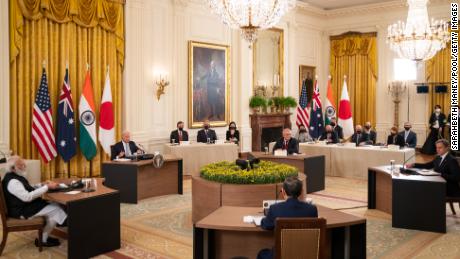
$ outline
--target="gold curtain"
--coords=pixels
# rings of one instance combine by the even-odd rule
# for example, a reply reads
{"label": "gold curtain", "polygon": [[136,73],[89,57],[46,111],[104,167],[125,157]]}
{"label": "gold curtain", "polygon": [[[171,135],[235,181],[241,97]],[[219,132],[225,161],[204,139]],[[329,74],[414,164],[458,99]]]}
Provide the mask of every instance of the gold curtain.
{"label": "gold curtain", "polygon": [[429,108],[427,112],[429,116],[433,111],[435,105],[437,104],[441,105],[443,111],[447,116],[450,111],[450,79],[450,63],[451,59],[450,52],[450,42],[447,47],[437,53],[434,57],[429,60],[425,62],[425,78],[428,83],[445,83],[448,87],[448,93],[434,93],[434,87],[430,88],[429,95]]}
{"label": "gold curtain", "polygon": [[[10,106],[11,110],[10,127],[10,141],[12,150],[19,155],[29,159],[39,159],[38,149],[32,144],[31,137],[32,109],[39,84],[42,70],[42,62],[46,61],[46,67],[53,114],[54,129],[56,130],[58,100],[64,79],[66,64],[68,63],[75,119],[78,121],[78,107],[85,77],[87,62],[90,67],[95,100],[97,121],[99,116],[99,108],[107,69],[109,65],[112,95],[114,105],[116,137],[120,138],[121,124],[121,111],[122,79],[124,56],[124,2],[112,0],[10,0]],[[108,159],[98,143],[98,155],[90,162],[85,159],[77,147],[77,155],[68,163],[64,163],[59,156],[47,164],[42,161],[42,179],[52,179],[58,177],[76,177],[99,176],[101,162]],[[76,132],[78,138],[78,123]]]}
{"label": "gold curtain", "polygon": [[376,122],[375,112],[376,98],[377,61],[376,33],[347,33],[342,35],[330,37],[330,71],[333,90],[337,97],[335,105],[338,107],[338,102],[340,98],[342,90],[344,76],[347,76],[347,83],[350,99],[354,124],[362,124],[369,120],[374,126]]}

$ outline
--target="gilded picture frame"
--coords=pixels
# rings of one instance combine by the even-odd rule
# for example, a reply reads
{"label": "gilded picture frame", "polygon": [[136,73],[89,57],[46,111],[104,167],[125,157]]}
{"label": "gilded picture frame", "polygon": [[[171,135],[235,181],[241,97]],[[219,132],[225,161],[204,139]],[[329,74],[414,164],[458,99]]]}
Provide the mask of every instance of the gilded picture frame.
{"label": "gilded picture frame", "polygon": [[300,95],[302,90],[302,86],[303,82],[306,78],[310,76],[311,80],[313,81],[310,87],[307,87],[307,96],[308,102],[311,101],[312,96],[313,92],[314,82],[316,74],[316,67],[312,66],[303,65],[299,65],[299,85],[298,92],[300,97]]}
{"label": "gilded picture frame", "polygon": [[226,45],[193,41],[189,41],[188,48],[189,59],[188,70],[188,89],[189,95],[188,106],[189,128],[201,128],[204,120],[209,120],[212,127],[225,127],[230,121],[230,47]]}

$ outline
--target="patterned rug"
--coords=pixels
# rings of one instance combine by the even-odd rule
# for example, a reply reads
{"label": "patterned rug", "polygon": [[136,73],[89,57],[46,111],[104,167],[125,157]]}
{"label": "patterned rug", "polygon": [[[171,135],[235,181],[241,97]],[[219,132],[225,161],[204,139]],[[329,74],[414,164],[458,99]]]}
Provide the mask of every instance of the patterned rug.
{"label": "patterned rug", "polygon": [[[367,258],[460,258],[460,216],[454,216],[447,208],[447,234],[441,234],[411,230],[392,228],[389,215],[375,210],[367,210],[366,206],[367,194],[367,182],[334,177],[327,177],[326,184],[328,190],[309,195],[316,203],[367,218]],[[191,180],[184,180],[184,195],[171,195],[143,200],[137,205],[121,204],[121,228],[122,248],[116,251],[96,257],[100,258],[151,258],[155,259],[172,258],[192,258],[191,192]],[[10,234],[2,258],[66,258],[67,241],[63,242],[61,246],[56,248],[45,248],[41,254],[33,244],[36,234],[32,232]],[[456,207],[460,214],[460,209]]]}

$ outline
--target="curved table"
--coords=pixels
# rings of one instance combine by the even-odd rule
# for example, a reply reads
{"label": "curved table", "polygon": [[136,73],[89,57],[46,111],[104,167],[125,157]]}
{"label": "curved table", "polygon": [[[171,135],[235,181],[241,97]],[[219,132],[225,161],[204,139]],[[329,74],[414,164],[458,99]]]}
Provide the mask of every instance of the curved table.
{"label": "curved table", "polygon": [[[274,232],[264,230],[251,223],[243,223],[243,217],[249,215],[262,215],[262,207],[241,207],[223,206],[199,221],[194,226],[194,240],[193,242],[195,259],[215,258],[230,258],[234,256],[244,256],[250,258],[256,258],[258,252],[265,248],[270,248],[274,246]],[[366,219],[318,205],[317,205],[319,217],[324,217],[327,221],[327,236],[326,255],[330,258],[366,258]]]}

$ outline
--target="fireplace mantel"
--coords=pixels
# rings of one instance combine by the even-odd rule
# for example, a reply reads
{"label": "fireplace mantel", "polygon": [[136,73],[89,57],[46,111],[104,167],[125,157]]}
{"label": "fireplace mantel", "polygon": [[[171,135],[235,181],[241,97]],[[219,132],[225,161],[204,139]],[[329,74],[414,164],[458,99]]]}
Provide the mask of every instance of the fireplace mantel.
{"label": "fireplace mantel", "polygon": [[275,113],[271,114],[251,114],[250,116],[252,132],[252,151],[262,151],[261,145],[262,129],[265,128],[272,128],[276,127],[287,128],[291,128],[291,122],[290,117],[292,113]]}

